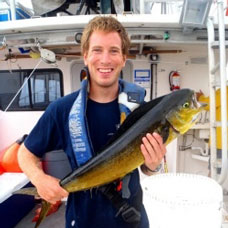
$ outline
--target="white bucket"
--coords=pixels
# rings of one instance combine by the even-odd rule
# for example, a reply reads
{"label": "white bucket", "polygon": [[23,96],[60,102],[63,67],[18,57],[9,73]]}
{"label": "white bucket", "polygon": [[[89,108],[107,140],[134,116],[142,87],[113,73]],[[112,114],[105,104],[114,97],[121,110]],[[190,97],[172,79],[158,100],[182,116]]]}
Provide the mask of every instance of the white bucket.
{"label": "white bucket", "polygon": [[204,176],[191,174],[173,173],[167,174],[159,174],[143,180],[141,184],[144,192],[143,199],[150,223],[150,228],[221,228],[222,224],[222,208],[223,198],[222,187],[217,182],[210,178]]}

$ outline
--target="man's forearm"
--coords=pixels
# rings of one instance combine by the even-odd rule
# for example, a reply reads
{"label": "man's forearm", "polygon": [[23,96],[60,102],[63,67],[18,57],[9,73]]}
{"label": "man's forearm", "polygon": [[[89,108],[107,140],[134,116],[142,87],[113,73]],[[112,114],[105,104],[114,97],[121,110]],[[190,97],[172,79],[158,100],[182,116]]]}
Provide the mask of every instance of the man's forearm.
{"label": "man's forearm", "polygon": [[56,178],[51,176],[44,173],[41,166],[40,159],[33,154],[22,144],[18,153],[18,158],[19,164],[24,173],[25,173],[33,184],[37,189],[37,191],[40,196],[40,197],[53,204],[55,204],[55,203],[63,198],[68,196],[68,192],[62,188],[59,184],[59,179]]}
{"label": "man's forearm", "polygon": [[36,180],[39,180],[39,176],[45,175],[42,169],[40,159],[33,154],[22,144],[18,152],[18,160],[20,167],[24,173],[25,173],[33,184],[36,185]]}

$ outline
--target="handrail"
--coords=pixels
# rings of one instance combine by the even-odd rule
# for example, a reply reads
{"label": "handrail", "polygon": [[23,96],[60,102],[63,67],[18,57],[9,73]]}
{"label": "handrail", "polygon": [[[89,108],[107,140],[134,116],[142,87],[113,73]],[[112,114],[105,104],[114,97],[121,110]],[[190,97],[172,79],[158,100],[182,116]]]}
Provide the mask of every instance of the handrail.
{"label": "handrail", "polygon": [[215,56],[214,51],[212,47],[212,45],[215,40],[214,27],[213,22],[211,18],[208,18],[207,26],[208,38],[208,57],[209,65],[208,63],[209,69],[209,81],[210,107],[210,142],[211,158],[210,165],[211,173],[211,177],[216,180],[217,174],[215,164],[217,159],[216,152],[216,127],[215,129],[216,114],[215,116],[216,111],[215,106],[216,108],[215,97],[215,90],[213,87],[213,85],[215,81],[215,72],[211,72],[214,68],[215,64]]}
{"label": "handrail", "polygon": [[225,35],[224,14],[224,10],[223,1],[219,0],[221,1],[218,1],[218,15],[219,35],[219,39],[220,43],[219,47],[220,53],[220,77],[221,97],[220,95],[221,103],[221,121],[222,129],[221,127],[222,135],[222,164],[221,173],[219,178],[218,183],[222,184],[226,180],[227,174],[228,162],[227,158],[228,158],[227,154],[228,150],[227,143],[227,110],[226,89],[226,61],[225,40]]}
{"label": "handrail", "polygon": [[221,173],[218,178],[217,172],[218,164],[217,160],[216,137],[216,115],[215,86],[215,57],[213,47],[212,47],[215,40],[213,20],[208,19],[207,27],[208,35],[208,45],[209,67],[210,101],[210,136],[211,140],[210,144],[211,150],[211,177],[216,180],[217,180],[219,184],[223,184],[227,177],[228,161],[227,150],[228,152],[227,145],[227,111],[226,88],[226,63],[225,40],[225,36],[224,13],[224,9],[223,2],[220,0],[217,3],[218,22],[219,34],[219,58],[220,80],[220,86],[219,84],[221,95],[220,97],[221,101],[221,113],[222,147]]}

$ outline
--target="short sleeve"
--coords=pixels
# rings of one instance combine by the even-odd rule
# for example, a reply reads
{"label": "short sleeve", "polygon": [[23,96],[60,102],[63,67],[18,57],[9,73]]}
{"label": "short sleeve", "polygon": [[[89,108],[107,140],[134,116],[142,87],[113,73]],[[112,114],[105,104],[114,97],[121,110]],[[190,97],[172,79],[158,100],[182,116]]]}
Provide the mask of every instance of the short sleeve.
{"label": "short sleeve", "polygon": [[56,121],[56,117],[52,114],[56,112],[52,112],[52,107],[49,106],[30,133],[28,137],[26,139],[24,143],[27,149],[31,152],[38,157],[42,157],[45,153],[54,150],[61,149],[61,138],[59,135],[58,127]]}

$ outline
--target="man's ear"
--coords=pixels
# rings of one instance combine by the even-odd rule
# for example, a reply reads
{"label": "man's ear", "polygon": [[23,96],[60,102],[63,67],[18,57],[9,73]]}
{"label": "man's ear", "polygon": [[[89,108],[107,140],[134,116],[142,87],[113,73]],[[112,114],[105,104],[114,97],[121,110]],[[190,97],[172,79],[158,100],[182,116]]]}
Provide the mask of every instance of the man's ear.
{"label": "man's ear", "polygon": [[83,57],[84,61],[84,65],[87,66],[88,64],[87,57],[87,53],[84,53]]}
{"label": "man's ear", "polygon": [[126,63],[127,57],[126,55],[123,55],[123,60],[124,62],[123,67],[124,67]]}

